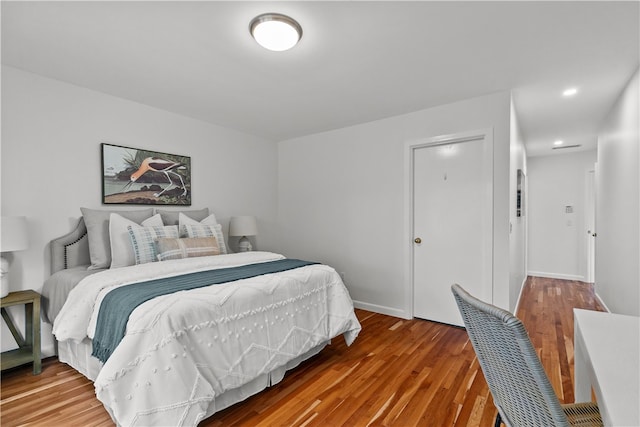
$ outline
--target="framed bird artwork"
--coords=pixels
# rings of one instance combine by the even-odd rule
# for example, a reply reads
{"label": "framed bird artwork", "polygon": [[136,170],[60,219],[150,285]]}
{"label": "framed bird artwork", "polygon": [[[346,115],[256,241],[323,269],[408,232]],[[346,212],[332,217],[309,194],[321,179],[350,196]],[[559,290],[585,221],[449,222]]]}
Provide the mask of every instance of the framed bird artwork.
{"label": "framed bird artwork", "polygon": [[120,146],[106,143],[102,143],[102,186],[103,204],[177,205],[191,205],[191,157]]}

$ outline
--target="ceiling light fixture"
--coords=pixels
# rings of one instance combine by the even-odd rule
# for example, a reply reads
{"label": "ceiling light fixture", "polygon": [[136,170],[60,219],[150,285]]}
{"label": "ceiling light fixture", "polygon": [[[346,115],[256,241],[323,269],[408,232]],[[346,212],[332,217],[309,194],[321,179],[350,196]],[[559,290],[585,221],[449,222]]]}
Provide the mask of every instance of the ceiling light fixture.
{"label": "ceiling light fixture", "polygon": [[574,87],[570,88],[569,88],[563,91],[562,95],[565,97],[570,97],[576,95],[578,91],[578,89]]}
{"label": "ceiling light fixture", "polygon": [[299,23],[293,19],[285,15],[274,13],[267,13],[255,17],[251,22],[249,27],[251,35],[260,45],[269,50],[276,51],[284,51],[290,49],[296,45],[302,36],[302,29]]}
{"label": "ceiling light fixture", "polygon": [[554,146],[559,146],[564,144],[565,143],[561,140],[557,140],[553,142]]}

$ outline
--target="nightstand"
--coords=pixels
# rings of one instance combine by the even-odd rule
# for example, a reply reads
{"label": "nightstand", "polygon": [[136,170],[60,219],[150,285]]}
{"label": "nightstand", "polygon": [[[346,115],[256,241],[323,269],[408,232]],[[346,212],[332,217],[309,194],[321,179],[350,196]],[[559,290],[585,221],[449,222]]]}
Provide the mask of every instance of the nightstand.
{"label": "nightstand", "polygon": [[[12,334],[20,348],[1,353],[1,370],[33,362],[33,375],[41,374],[40,318],[40,305],[41,295],[33,290],[25,290],[10,293],[5,297],[1,299],[1,314]],[[16,327],[12,318],[6,308],[15,305],[25,305],[25,337],[23,338],[20,332]]]}

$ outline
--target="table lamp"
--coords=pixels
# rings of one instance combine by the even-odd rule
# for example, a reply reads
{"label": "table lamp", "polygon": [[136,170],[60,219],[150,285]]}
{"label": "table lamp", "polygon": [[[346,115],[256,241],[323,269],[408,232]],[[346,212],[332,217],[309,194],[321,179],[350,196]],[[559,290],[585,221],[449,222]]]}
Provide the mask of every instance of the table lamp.
{"label": "table lamp", "polygon": [[257,226],[255,217],[251,216],[236,216],[231,218],[229,228],[229,235],[232,236],[242,236],[241,237],[238,243],[238,251],[241,252],[252,251],[252,246],[247,236],[253,236],[257,235]]}
{"label": "table lamp", "polygon": [[0,258],[0,270],[1,284],[0,297],[4,298],[9,292],[8,276],[10,263],[4,256],[4,253],[28,249],[27,221],[25,216],[2,216],[0,224],[0,251],[2,255]]}

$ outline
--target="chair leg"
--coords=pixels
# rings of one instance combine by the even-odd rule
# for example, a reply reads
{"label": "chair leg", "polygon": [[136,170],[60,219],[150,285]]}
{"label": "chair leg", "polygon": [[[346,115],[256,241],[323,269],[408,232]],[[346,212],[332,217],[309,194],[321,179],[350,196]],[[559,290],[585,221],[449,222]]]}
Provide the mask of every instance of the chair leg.
{"label": "chair leg", "polygon": [[502,421],[500,413],[498,411],[495,422],[494,427],[500,427],[502,425]]}

